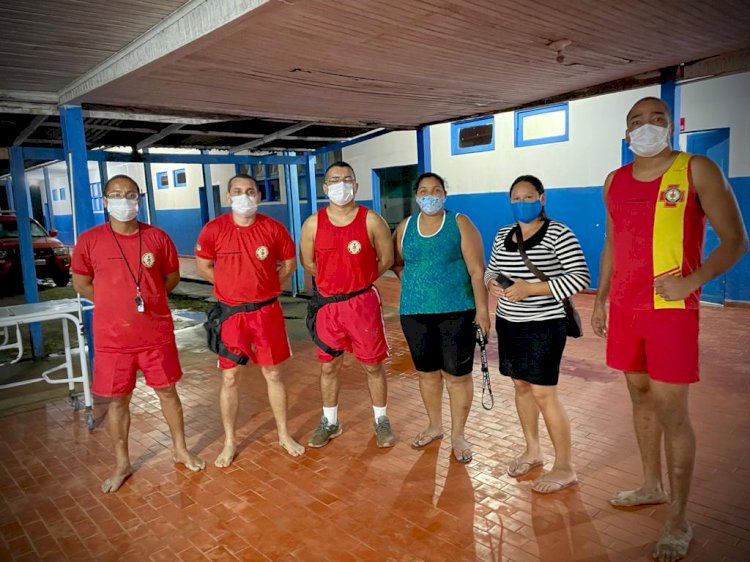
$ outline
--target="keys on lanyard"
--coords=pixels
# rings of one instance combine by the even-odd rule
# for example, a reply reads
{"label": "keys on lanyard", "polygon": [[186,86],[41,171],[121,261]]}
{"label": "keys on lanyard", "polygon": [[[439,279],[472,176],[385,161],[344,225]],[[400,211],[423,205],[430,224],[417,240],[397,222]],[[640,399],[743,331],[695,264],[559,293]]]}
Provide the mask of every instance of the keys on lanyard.
{"label": "keys on lanyard", "polygon": [[136,296],[135,299],[136,309],[138,313],[143,313],[145,310],[144,302],[141,296],[140,290],[141,289],[137,288]]}
{"label": "keys on lanyard", "polygon": [[[491,387],[491,383],[486,351],[487,339],[480,329],[477,325],[476,336],[480,349],[480,354],[481,368],[483,375],[482,395],[481,402],[482,405],[485,410],[490,410],[494,405],[494,398]],[[485,393],[487,393],[489,400],[485,403]]]}

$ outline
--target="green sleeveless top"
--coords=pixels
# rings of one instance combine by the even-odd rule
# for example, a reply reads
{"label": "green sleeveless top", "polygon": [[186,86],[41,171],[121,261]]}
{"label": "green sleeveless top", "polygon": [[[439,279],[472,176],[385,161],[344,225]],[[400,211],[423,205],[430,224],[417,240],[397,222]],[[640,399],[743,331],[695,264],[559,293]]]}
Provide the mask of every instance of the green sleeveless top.
{"label": "green sleeveless top", "polygon": [[461,250],[461,236],[457,221],[457,213],[445,211],[442,225],[434,235],[424,236],[418,231],[419,215],[412,215],[407,221],[402,238],[402,252],[404,260],[404,267],[401,278],[400,315],[433,314],[471,310],[475,308],[473,292],[470,277]]}

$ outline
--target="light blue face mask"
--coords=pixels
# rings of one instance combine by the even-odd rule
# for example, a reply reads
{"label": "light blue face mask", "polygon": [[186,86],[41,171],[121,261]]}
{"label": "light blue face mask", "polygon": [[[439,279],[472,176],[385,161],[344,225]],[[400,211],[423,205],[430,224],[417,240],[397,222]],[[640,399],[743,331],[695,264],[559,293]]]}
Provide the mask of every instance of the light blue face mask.
{"label": "light blue face mask", "polygon": [[512,212],[514,217],[517,222],[530,223],[542,214],[543,206],[540,199],[535,200],[537,201],[529,202],[522,201],[520,202],[512,202],[511,205]]}
{"label": "light blue face mask", "polygon": [[438,213],[443,209],[445,202],[445,197],[440,197],[432,195],[427,195],[415,198],[417,203],[423,213],[429,215],[434,215]]}

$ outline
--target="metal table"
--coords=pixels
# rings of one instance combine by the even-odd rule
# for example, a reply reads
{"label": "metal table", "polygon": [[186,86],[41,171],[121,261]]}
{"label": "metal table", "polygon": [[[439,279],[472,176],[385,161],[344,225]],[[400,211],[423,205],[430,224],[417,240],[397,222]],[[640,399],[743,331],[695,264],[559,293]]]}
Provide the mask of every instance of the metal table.
{"label": "metal table", "polygon": [[[93,305],[90,301],[74,299],[62,299],[30,304],[16,305],[0,308],[0,328],[5,334],[5,340],[0,349],[18,349],[17,357],[10,363],[15,363],[22,357],[23,345],[20,332],[20,325],[53,320],[62,321],[65,358],[64,362],[43,372],[40,377],[2,385],[0,389],[10,388],[43,381],[52,384],[68,384],[69,394],[72,405],[77,411],[82,407],[75,391],[75,383],[82,382],[84,404],[86,412],[86,423],[89,429],[93,429],[95,423],[92,406],[93,405],[83,327],[81,316],[83,310],[93,309]],[[80,375],[76,377],[68,321],[75,326],[77,337],[77,351],[80,367]],[[15,343],[8,344],[8,328],[15,328],[17,339]],[[63,378],[51,378],[50,374],[63,369],[67,375]]]}

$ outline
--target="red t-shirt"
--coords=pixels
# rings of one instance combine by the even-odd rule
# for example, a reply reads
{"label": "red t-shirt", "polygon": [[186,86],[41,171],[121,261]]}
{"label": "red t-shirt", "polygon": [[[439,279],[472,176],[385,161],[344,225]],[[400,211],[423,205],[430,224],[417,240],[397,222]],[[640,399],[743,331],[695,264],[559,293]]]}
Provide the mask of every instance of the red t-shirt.
{"label": "red t-shirt", "polygon": [[[133,352],[161,347],[174,341],[174,328],[165,285],[166,275],[179,270],[179,263],[174,243],[164,231],[151,225],[140,223],[141,250],[139,256],[139,234],[125,235],[114,233],[108,223],[93,228],[81,234],[74,249],[72,261],[72,273],[92,277],[94,288],[94,344],[96,350]],[[136,302],[136,284],[128,269],[138,278],[139,263],[141,270],[140,290],[145,312],[138,312]]]}
{"label": "red t-shirt", "polygon": [[325,296],[350,293],[363,289],[372,284],[378,278],[378,263],[376,251],[370,241],[366,223],[368,211],[366,207],[360,206],[354,220],[347,226],[334,226],[327,215],[327,208],[322,209],[317,213],[318,221],[314,244],[314,252],[316,267],[315,281],[321,294]]}
{"label": "red t-shirt", "polygon": [[295,258],[295,245],[286,228],[279,221],[258,213],[254,222],[246,227],[237,225],[229,212],[207,223],[200,232],[195,248],[195,255],[200,258],[214,261],[214,293],[218,300],[230,305],[237,305],[250,302],[261,302],[277,296],[281,291],[277,270],[278,262]]}

